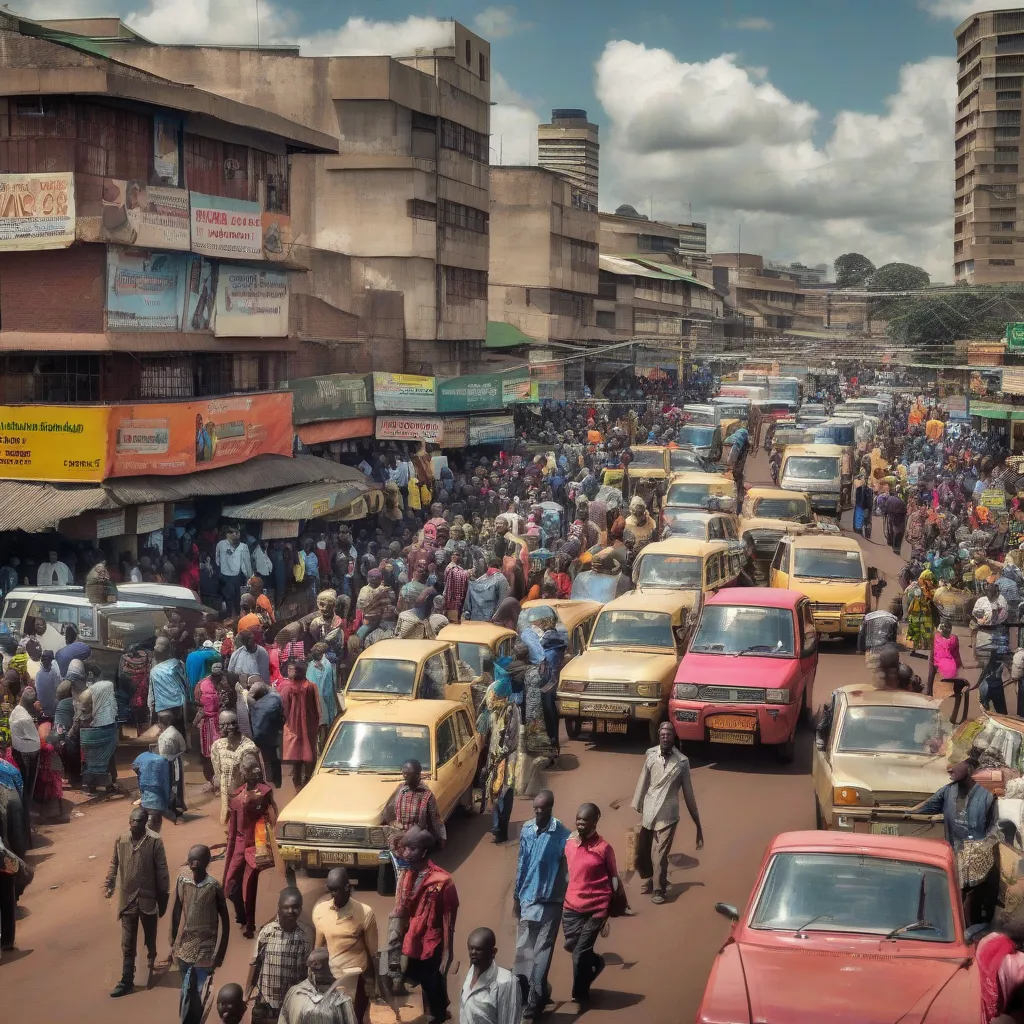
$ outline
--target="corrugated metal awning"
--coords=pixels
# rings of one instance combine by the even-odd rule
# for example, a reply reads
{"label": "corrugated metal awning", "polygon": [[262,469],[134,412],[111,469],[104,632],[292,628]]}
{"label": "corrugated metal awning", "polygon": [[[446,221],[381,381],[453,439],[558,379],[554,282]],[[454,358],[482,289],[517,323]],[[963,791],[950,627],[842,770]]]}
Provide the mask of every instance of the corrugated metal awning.
{"label": "corrugated metal awning", "polygon": [[360,502],[364,509],[370,488],[365,483],[347,482],[327,482],[292,487],[267,495],[244,504],[225,506],[223,510],[224,517],[242,520],[283,520],[290,521],[320,518],[342,518],[354,503]]}
{"label": "corrugated metal awning", "polygon": [[100,485],[64,485],[9,480],[0,482],[0,531],[20,530],[32,534],[55,529],[62,520],[74,517],[88,511],[117,509],[118,505]]}

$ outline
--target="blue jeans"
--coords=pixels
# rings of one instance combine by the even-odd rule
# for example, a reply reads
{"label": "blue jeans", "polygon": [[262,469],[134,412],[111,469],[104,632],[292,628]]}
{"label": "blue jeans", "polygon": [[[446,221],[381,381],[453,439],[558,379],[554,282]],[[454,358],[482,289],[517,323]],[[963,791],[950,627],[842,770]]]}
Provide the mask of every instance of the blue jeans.
{"label": "blue jeans", "polygon": [[181,1024],[200,1024],[202,1016],[202,999],[204,986],[213,973],[213,968],[201,968],[178,959],[177,964],[182,977],[180,1000],[180,1018]]}
{"label": "blue jeans", "polygon": [[[523,999],[524,1010],[532,1015],[543,1009],[550,995],[548,976],[554,947],[561,923],[562,911],[561,903],[540,904],[541,911],[539,919],[528,921],[521,918],[518,925],[513,972],[525,988]],[[537,910],[538,904],[524,909],[524,913]]]}

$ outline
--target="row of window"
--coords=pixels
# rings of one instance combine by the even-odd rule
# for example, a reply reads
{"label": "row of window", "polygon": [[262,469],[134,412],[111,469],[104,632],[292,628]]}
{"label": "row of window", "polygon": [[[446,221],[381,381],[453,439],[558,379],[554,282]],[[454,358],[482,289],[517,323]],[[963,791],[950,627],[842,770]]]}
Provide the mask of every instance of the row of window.
{"label": "row of window", "polygon": [[438,204],[439,221],[446,226],[460,228],[482,234],[489,234],[489,214],[476,208],[448,200],[441,199]]}

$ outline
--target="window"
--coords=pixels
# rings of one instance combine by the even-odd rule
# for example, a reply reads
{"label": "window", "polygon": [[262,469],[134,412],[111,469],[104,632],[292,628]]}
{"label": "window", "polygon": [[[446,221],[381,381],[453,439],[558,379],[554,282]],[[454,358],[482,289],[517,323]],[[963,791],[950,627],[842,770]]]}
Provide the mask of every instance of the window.
{"label": "window", "polygon": [[479,76],[482,81],[485,81],[487,77],[486,70],[486,57],[482,52],[478,57],[479,63]]}
{"label": "window", "polygon": [[441,199],[438,205],[438,209],[440,216],[440,222],[447,226],[460,228],[482,234],[487,234],[489,230],[489,214],[476,208],[447,200]]}
{"label": "window", "polygon": [[474,731],[470,723],[468,715],[465,711],[460,710],[455,713],[454,717],[459,748],[460,750],[473,741],[474,735]]}
{"label": "window", "polygon": [[411,128],[415,131],[426,131],[436,133],[437,129],[437,116],[425,114],[414,110],[411,114]]}
{"label": "window", "polygon": [[409,217],[415,219],[422,219],[432,221],[437,221],[437,205],[426,200],[418,199],[410,199],[407,203],[407,212]]}
{"label": "window", "polygon": [[443,292],[442,301],[458,305],[472,300],[487,299],[487,272],[455,267],[441,266]]}
{"label": "window", "polygon": [[811,654],[816,649],[817,639],[817,632],[813,616],[813,610],[809,601],[802,604],[803,626],[803,653],[805,656]]}
{"label": "window", "polygon": [[990,259],[987,265],[994,266],[1015,266],[1015,259]]}
{"label": "window", "polygon": [[789,573],[790,549],[790,545],[784,543],[780,543],[776,551],[772,564],[772,568],[784,573]]}
{"label": "window", "polygon": [[573,269],[593,267],[598,266],[598,245],[594,243],[570,238],[570,258]]}
{"label": "window", "polygon": [[441,119],[441,143],[442,148],[453,150],[461,153],[483,163],[488,163],[489,140],[488,136],[467,127],[446,119]]}
{"label": "window", "polygon": [[454,716],[449,716],[438,725],[437,732],[437,755],[438,765],[442,766],[453,759],[460,749],[456,735],[454,720]]}
{"label": "window", "polygon": [[722,579],[722,575],[719,556],[711,556],[706,563],[705,578],[705,584],[709,587],[717,586]]}
{"label": "window", "polygon": [[388,693],[396,695],[413,696],[417,665],[415,661],[399,660],[391,660],[362,657],[354,665],[346,689],[351,692],[359,691]]}
{"label": "window", "polygon": [[471,42],[468,38],[465,42],[465,61],[467,66],[471,68],[472,66],[472,49]]}
{"label": "window", "polygon": [[418,760],[425,773],[433,770],[428,729],[424,726],[399,724],[342,721],[323,760],[322,767],[375,770],[395,774],[399,773],[404,762],[408,760]]}
{"label": "window", "polygon": [[698,557],[652,553],[646,553],[639,558],[635,577],[636,586],[667,587],[675,589],[690,588],[701,588],[701,561]]}
{"label": "window", "polygon": [[616,313],[608,311],[598,311],[596,314],[596,326],[603,329],[614,330],[616,326]]}
{"label": "window", "polygon": [[792,614],[789,609],[763,607],[752,605],[708,605],[704,607],[697,632],[693,638],[691,649],[696,652],[738,655],[745,653],[793,657],[794,633]]}
{"label": "window", "polygon": [[444,699],[445,694],[444,689],[449,679],[448,669],[445,657],[439,654],[429,657],[424,666],[420,689],[420,697],[427,699]]}

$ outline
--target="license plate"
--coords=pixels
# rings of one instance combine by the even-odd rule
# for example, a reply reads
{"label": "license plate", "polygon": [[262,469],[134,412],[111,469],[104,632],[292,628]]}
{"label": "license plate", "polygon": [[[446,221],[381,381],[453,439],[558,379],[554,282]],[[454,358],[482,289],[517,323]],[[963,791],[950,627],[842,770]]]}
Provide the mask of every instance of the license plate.
{"label": "license plate", "polygon": [[748,732],[752,733],[756,731],[756,719],[752,717],[739,715],[714,715],[707,718],[707,724],[710,729],[714,730]]}
{"label": "license plate", "polygon": [[743,745],[754,745],[754,734],[750,732],[740,732],[709,729],[709,739],[711,742]]}
{"label": "license plate", "polygon": [[603,724],[605,732],[611,734],[626,734],[628,730],[628,723],[624,721],[604,721]]}
{"label": "license plate", "polygon": [[349,852],[331,851],[322,851],[320,854],[320,860],[322,864],[328,864],[351,865],[355,864],[355,854]]}
{"label": "license plate", "polygon": [[629,706],[620,704],[608,703],[584,703],[581,708],[581,716],[594,715],[628,715],[629,711]]}
{"label": "license plate", "polygon": [[871,834],[896,836],[900,835],[898,824],[874,823],[871,826]]}

